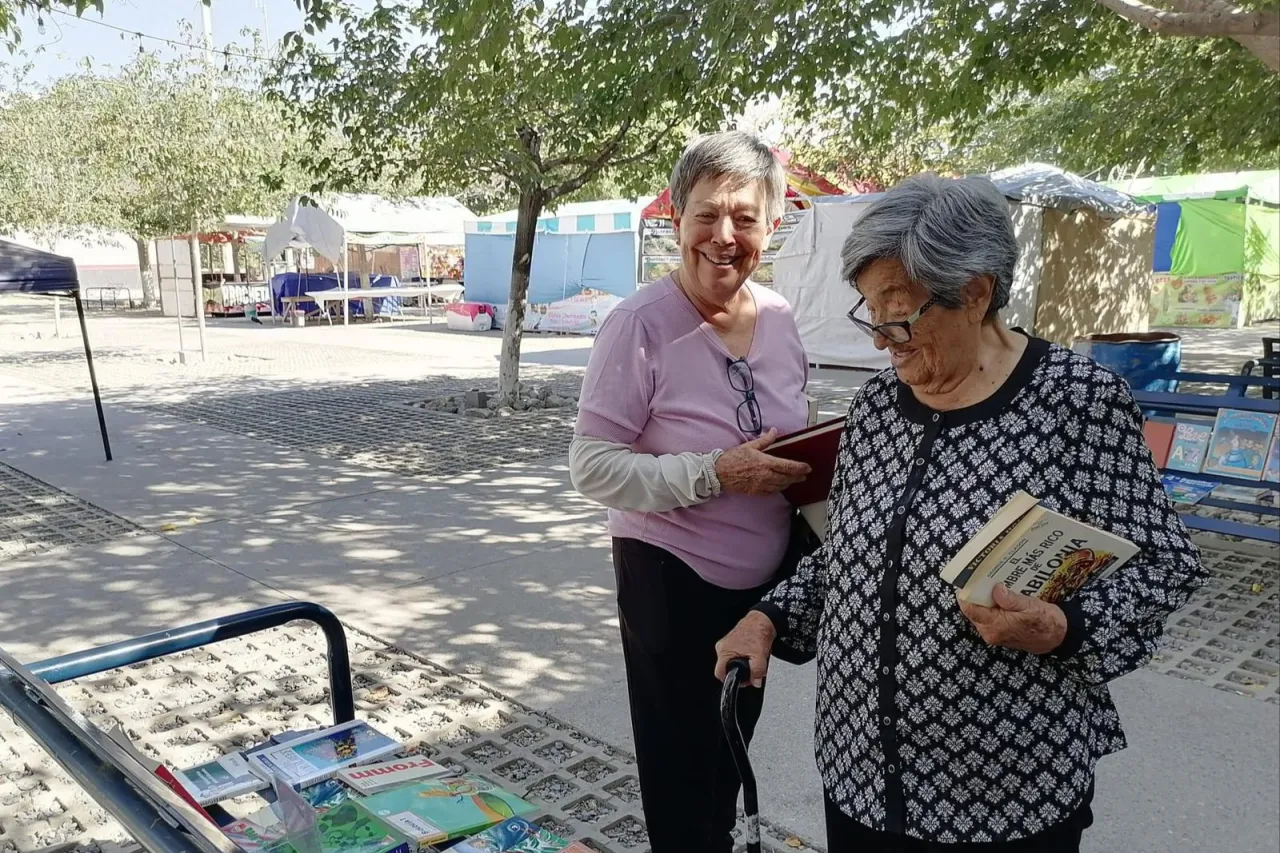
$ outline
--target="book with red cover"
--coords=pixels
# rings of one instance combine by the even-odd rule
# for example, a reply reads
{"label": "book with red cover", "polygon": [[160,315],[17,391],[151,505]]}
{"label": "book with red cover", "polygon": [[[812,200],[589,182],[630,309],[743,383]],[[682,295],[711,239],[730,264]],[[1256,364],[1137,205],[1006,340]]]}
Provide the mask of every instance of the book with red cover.
{"label": "book with red cover", "polygon": [[1144,421],[1143,432],[1157,468],[1162,468],[1166,467],[1176,427],[1176,422],[1149,419]]}
{"label": "book with red cover", "polygon": [[834,477],[839,446],[846,418],[839,417],[782,437],[766,450],[769,454],[782,458],[802,462],[810,466],[811,472],[805,480],[786,489],[783,494],[793,505],[800,506],[825,502],[829,495]]}

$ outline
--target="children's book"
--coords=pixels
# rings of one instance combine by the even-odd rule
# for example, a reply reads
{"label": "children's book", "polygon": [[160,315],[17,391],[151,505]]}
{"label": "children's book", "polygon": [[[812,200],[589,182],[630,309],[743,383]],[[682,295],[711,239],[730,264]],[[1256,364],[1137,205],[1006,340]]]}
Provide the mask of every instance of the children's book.
{"label": "children's book", "polygon": [[387,757],[401,749],[401,745],[362,721],[353,721],[295,738],[267,749],[255,749],[247,759],[254,772],[266,779],[279,778],[296,789],[304,788],[333,777],[345,767],[372,762]]}
{"label": "children's book", "polygon": [[1261,478],[1267,453],[1275,431],[1277,416],[1273,414],[1252,412],[1230,409],[1220,409],[1218,415],[1204,468],[1206,473],[1256,480]]}
{"label": "children's book", "polygon": [[422,779],[437,776],[450,775],[450,769],[422,756],[410,757],[343,769],[337,776],[339,780],[363,795],[368,795]]}
{"label": "children's book", "polygon": [[450,853],[580,853],[591,853],[590,849],[577,842],[570,842],[522,818],[517,817],[506,821],[466,840],[450,849]]}
{"label": "children's book", "polygon": [[470,836],[511,818],[535,811],[535,806],[477,776],[468,775],[412,783],[355,801],[359,807],[374,815],[405,835],[421,849],[443,842]]}
{"label": "children's book", "polygon": [[1190,473],[1200,473],[1204,463],[1213,429],[1210,425],[1180,420],[1175,426],[1175,431],[1165,467],[1172,470]]}
{"label": "children's book", "polygon": [[988,607],[993,606],[992,591],[998,583],[1014,592],[1056,603],[1096,578],[1106,577],[1139,552],[1138,547],[1122,537],[1100,530],[1042,506],[1034,496],[1019,491],[965,544],[940,573],[943,579],[957,588],[961,600]]}
{"label": "children's book", "polygon": [[1168,474],[1164,474],[1161,479],[1166,492],[1173,502],[1182,504],[1195,505],[1215,491],[1215,485],[1212,483]]}

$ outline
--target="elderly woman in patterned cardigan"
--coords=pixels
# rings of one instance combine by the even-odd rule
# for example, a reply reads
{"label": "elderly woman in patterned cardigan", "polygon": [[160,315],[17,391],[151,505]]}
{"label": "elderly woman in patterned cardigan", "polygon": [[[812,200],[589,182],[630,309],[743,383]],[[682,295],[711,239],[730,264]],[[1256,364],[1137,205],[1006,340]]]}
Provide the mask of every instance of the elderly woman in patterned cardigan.
{"label": "elderly woman in patterned cardigan", "polygon": [[[819,672],[815,750],[825,791],[830,853],[956,850],[1074,852],[1090,823],[1095,762],[1127,745],[1106,684],[1150,659],[1167,618],[1205,579],[1197,551],[1165,494],[1142,433],[1141,416],[1124,381],[1091,360],[1002,324],[997,312],[1007,304],[1018,251],[1005,198],[986,178],[950,180],[927,174],[901,184],[871,206],[843,247],[843,274],[861,297],[849,317],[889,355],[893,368],[870,379],[853,401],[839,454],[825,546],[761,601],[718,646],[718,676],[732,658],[749,657],[755,684],[763,680],[772,650],[815,653]],[[1055,605],[998,588],[993,608],[962,604],[938,572],[965,542],[1018,490],[1029,492],[1050,508],[1133,541],[1142,551],[1113,574]]]}

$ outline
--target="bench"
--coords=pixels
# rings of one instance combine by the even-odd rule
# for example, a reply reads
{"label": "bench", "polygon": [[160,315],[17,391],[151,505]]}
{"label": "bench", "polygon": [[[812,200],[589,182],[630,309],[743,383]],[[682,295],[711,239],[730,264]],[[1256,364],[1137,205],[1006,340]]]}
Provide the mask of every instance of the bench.
{"label": "bench", "polygon": [[[1226,392],[1220,395],[1192,394],[1174,392],[1134,391],[1133,397],[1149,419],[1154,412],[1172,415],[1184,414],[1215,417],[1222,408],[1280,415],[1280,399],[1245,396],[1251,387],[1258,387],[1265,393],[1280,390],[1280,378],[1245,375],[1236,376],[1204,373],[1178,372],[1172,377],[1179,383],[1213,384],[1226,386]],[[1182,518],[1187,527],[1194,530],[1268,542],[1280,542],[1280,528],[1183,513]],[[1268,489],[1280,492],[1280,481],[1258,481],[1201,472],[1193,474],[1165,467],[1160,472],[1219,484]],[[1252,513],[1280,519],[1280,507],[1234,501],[1210,496],[1201,500],[1198,505]]]}

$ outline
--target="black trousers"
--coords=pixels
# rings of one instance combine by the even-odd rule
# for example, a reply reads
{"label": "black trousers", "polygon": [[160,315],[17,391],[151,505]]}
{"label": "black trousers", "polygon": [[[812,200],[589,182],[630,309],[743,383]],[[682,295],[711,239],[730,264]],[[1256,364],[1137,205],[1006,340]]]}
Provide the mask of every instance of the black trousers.
{"label": "black trousers", "polygon": [[926,841],[871,829],[846,815],[827,797],[825,804],[829,853],[1079,853],[1083,831],[1093,824],[1091,804],[1095,789],[1091,783],[1080,806],[1063,822],[1041,833],[1013,841],[980,843],[976,842],[947,844]]}
{"label": "black trousers", "polygon": [[[703,581],[688,565],[663,549],[632,539],[614,539],[613,549],[622,639],[643,808],[653,853],[730,853],[740,783],[718,718],[721,684],[714,675],[716,645],[774,584],[750,590],[727,590]],[[747,688],[739,696],[739,718],[744,737],[751,739],[763,705],[763,690]]]}

